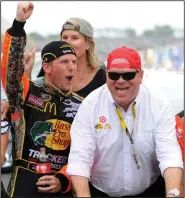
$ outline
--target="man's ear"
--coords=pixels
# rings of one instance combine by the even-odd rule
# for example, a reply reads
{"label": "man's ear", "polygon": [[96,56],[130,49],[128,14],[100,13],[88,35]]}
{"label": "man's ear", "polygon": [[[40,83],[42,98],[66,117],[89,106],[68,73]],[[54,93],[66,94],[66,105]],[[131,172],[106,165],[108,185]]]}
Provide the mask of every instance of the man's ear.
{"label": "man's ear", "polygon": [[51,73],[51,68],[50,64],[46,63],[43,63],[42,66],[45,73],[47,74]]}
{"label": "man's ear", "polygon": [[144,71],[142,70],[141,69],[140,74],[140,75],[143,80]]}
{"label": "man's ear", "polygon": [[139,74],[140,76],[140,85],[142,83],[144,75],[144,71],[142,69]]}

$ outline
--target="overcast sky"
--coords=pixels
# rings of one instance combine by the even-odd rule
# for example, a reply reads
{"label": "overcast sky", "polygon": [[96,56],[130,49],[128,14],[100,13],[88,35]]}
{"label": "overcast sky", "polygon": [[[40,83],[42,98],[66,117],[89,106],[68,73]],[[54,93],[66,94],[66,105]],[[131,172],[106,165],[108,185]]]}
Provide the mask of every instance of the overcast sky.
{"label": "overcast sky", "polygon": [[[144,29],[148,28],[152,28],[156,24],[163,25],[168,24],[176,28],[183,28],[184,24],[184,1],[168,1],[170,2],[165,1],[161,2],[159,1],[153,2],[155,1],[148,2],[144,1],[138,2],[130,1],[132,2],[120,1],[104,1],[100,2],[96,1],[42,1],[33,1],[34,7],[33,15],[29,19],[26,24],[25,28],[28,33],[33,32],[37,32],[43,35],[54,34],[60,32],[62,25],[68,18],[73,17],[79,17],[83,18],[87,20],[96,28],[110,27],[114,27],[123,28],[132,27],[136,29],[137,33],[141,33]],[[1,15],[11,23],[15,17],[16,9],[18,1],[10,1],[6,2],[1,0]]]}

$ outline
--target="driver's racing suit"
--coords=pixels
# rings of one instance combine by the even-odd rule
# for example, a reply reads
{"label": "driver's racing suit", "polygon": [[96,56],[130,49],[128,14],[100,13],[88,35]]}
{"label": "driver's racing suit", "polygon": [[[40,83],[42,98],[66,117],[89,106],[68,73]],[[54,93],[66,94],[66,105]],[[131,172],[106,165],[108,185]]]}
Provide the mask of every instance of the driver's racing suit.
{"label": "driver's racing suit", "polygon": [[[9,185],[8,190],[10,197],[51,197],[72,196],[71,189],[71,182],[69,177],[65,171],[65,166],[68,161],[68,157],[70,146],[70,128],[74,117],[83,98],[70,91],[66,94],[62,93],[60,90],[44,80],[41,84],[37,84],[27,79],[24,73],[23,56],[24,50],[26,43],[26,34],[23,28],[25,23],[22,23],[14,20],[12,27],[5,33],[3,48],[2,67],[2,77],[3,85],[7,94],[10,106],[11,106],[11,114],[13,131],[13,158],[14,166]],[[61,180],[62,191],[54,194],[50,193],[39,193],[36,185],[38,178],[35,169],[36,161],[39,155],[39,150],[42,146],[46,147],[46,151],[51,161],[51,167],[52,173]]]}

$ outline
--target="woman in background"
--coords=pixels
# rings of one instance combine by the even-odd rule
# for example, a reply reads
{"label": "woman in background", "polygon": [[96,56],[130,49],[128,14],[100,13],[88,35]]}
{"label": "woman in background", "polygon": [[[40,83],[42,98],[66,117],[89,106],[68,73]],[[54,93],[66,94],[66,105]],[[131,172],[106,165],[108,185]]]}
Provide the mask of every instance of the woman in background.
{"label": "woman in background", "polygon": [[106,76],[104,68],[101,68],[97,56],[95,52],[95,42],[93,36],[93,29],[90,23],[83,19],[79,18],[69,18],[64,24],[61,31],[60,38],[63,40],[65,40],[71,44],[74,48],[77,55],[78,61],[78,71],[76,75],[73,80],[73,91],[77,93],[79,95],[83,97],[85,97],[91,92],[101,86],[106,82]]}

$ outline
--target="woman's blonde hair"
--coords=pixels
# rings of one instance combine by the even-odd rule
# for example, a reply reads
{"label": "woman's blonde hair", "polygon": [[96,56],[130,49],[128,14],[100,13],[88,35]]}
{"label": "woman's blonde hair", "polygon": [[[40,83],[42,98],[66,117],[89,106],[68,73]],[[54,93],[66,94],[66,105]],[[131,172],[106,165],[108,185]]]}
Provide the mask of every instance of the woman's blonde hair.
{"label": "woman's blonde hair", "polygon": [[92,68],[96,68],[100,66],[100,62],[96,54],[95,47],[95,41],[90,37],[86,35],[80,29],[80,23],[79,25],[78,21],[83,22],[83,26],[85,21],[85,29],[88,26],[92,28],[92,26],[88,22],[83,19],[75,18],[71,18],[65,22],[63,26],[60,34],[60,38],[62,39],[62,35],[63,31],[68,29],[72,30],[77,31],[84,36],[87,41],[89,42],[90,46],[90,47],[87,51],[86,49],[86,54],[88,65],[88,66]]}

